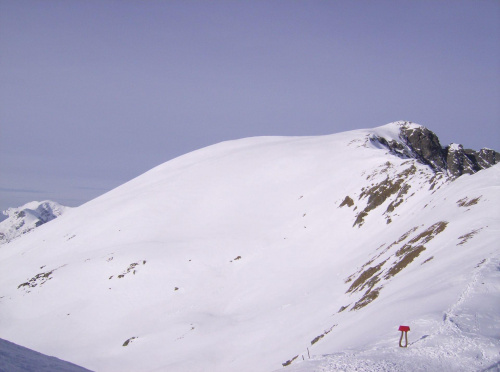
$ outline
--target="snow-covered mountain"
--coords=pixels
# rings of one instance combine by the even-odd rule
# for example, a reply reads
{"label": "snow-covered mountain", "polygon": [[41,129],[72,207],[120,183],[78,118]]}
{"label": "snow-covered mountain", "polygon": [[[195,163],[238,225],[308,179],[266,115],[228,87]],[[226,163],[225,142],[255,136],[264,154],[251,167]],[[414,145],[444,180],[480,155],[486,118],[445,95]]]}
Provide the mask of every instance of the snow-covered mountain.
{"label": "snow-covered mountain", "polygon": [[36,201],[30,202],[18,208],[10,208],[2,212],[7,218],[0,222],[0,245],[7,243],[20,236],[25,234],[42,225],[58,217],[70,208],[53,201],[46,200],[41,202]]}
{"label": "snow-covered mountain", "polygon": [[[470,371],[497,367],[500,360],[500,214],[500,181],[499,154],[489,150],[474,152],[455,145],[442,147],[433,132],[410,122],[398,122],[375,128],[316,137],[258,137],[220,143],[174,159],[68,213],[45,226],[4,246],[0,251],[0,328],[4,339],[97,371],[266,371],[281,370],[300,371],[377,370]],[[398,348],[399,325],[410,325],[409,348]]]}

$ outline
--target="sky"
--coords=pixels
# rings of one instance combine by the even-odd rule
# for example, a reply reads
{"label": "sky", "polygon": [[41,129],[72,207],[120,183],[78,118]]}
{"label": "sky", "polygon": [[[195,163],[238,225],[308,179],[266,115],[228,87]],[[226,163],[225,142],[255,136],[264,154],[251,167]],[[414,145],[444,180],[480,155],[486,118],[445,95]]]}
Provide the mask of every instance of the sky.
{"label": "sky", "polygon": [[260,1],[54,0],[0,0],[0,211],[35,200],[53,200],[68,206],[78,206],[173,158],[219,142],[253,136],[295,136],[326,135],[350,130],[376,127],[397,120],[407,120],[424,125],[438,135],[442,145],[456,142],[477,150],[484,147],[500,150],[500,0],[293,1],[277,0]]}

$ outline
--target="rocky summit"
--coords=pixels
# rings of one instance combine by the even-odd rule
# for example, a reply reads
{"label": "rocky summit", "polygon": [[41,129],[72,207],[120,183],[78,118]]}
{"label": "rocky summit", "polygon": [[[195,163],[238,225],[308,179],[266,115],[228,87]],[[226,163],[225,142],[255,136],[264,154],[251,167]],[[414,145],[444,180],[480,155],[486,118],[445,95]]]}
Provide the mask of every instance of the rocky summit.
{"label": "rocky summit", "polygon": [[423,126],[404,121],[396,123],[399,127],[399,140],[388,140],[382,137],[375,137],[374,140],[379,142],[386,147],[393,153],[404,157],[417,159],[422,163],[427,165],[432,168],[435,172],[443,172],[454,178],[458,177],[464,174],[472,174],[484,169],[491,167],[500,161],[500,154],[493,150],[485,148],[478,151],[467,149],[463,149],[463,145],[453,144],[443,147],[440,143],[438,137],[431,131]]}

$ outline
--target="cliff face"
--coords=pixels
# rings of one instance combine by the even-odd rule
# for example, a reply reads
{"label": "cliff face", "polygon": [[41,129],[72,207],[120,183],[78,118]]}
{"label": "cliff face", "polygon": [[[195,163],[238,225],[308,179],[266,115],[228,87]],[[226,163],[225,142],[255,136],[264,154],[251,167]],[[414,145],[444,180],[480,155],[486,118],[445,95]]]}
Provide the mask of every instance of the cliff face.
{"label": "cliff face", "polygon": [[382,137],[378,137],[374,139],[387,148],[394,154],[401,157],[414,158],[420,162],[427,165],[436,172],[441,172],[446,173],[454,179],[464,174],[472,174],[484,169],[491,167],[500,161],[500,154],[493,150],[484,148],[479,151],[468,149],[464,149],[462,145],[458,144],[451,144],[445,147],[442,146],[437,135],[425,127],[408,122],[400,122],[400,132],[399,137],[400,141],[391,140],[389,141]]}
{"label": "cliff face", "polygon": [[446,158],[444,152],[437,136],[430,130],[424,127],[411,127],[403,125],[400,130],[400,137],[403,141],[410,149],[415,158],[428,165],[435,170],[445,170],[447,167]]}

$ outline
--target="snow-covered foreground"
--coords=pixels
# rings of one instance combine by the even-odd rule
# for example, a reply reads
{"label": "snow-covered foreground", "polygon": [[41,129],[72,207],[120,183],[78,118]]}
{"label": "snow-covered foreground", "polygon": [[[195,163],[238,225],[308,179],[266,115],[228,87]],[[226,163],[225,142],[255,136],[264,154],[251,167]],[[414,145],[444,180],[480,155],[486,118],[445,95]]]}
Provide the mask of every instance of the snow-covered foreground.
{"label": "snow-covered foreground", "polygon": [[[270,371],[283,369],[292,371],[383,370],[483,370],[498,367],[500,344],[500,215],[500,169],[498,165],[453,180],[404,154],[391,152],[380,138],[404,148],[399,137],[401,125],[419,128],[413,124],[396,123],[381,127],[318,137],[264,137],[225,142],[174,159],[6,245],[0,251],[0,326],[2,338],[98,371]],[[398,348],[399,325],[410,325],[408,349]]]}
{"label": "snow-covered foreground", "polygon": [[442,319],[427,317],[414,319],[409,322],[414,330],[409,332],[409,341],[408,348],[398,347],[399,333],[395,330],[390,334],[383,335],[379,341],[359,349],[354,349],[328,354],[313,356],[310,360],[306,354],[304,362],[301,358],[286,370],[294,372],[367,371],[500,371],[500,350],[499,346],[500,324],[498,317],[500,298],[500,261],[487,259],[474,269],[468,283],[456,301],[444,313]]}
{"label": "snow-covered foreground", "polygon": [[2,339],[0,339],[0,371],[5,372],[89,372],[89,370],[80,367],[53,357],[48,356],[15,344]]}

